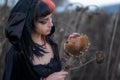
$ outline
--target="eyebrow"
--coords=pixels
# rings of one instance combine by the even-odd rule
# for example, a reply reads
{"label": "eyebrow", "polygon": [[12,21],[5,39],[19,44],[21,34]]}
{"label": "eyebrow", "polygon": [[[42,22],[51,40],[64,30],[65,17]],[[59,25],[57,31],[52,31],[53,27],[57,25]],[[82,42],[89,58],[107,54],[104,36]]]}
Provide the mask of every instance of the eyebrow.
{"label": "eyebrow", "polygon": [[37,19],[39,20],[46,21],[50,19],[48,18],[45,18],[41,19]]}
{"label": "eyebrow", "polygon": [[43,20],[49,20],[49,18],[42,18],[44,19],[40,19]]}
{"label": "eyebrow", "polygon": [[[49,20],[49,17],[45,18],[40,19],[42,20]],[[50,18],[52,17],[51,15]]]}

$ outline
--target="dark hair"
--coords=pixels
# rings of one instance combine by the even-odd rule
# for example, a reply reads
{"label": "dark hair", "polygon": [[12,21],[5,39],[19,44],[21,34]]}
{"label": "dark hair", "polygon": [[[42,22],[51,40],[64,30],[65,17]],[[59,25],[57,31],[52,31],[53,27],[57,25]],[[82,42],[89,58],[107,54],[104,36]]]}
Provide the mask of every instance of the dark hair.
{"label": "dark hair", "polygon": [[43,18],[45,17],[54,11],[55,7],[54,3],[50,0],[37,0],[37,2],[33,2],[27,14],[26,21],[22,34],[21,41],[23,50],[32,60],[33,58],[33,54],[37,56],[41,56],[45,55],[42,53],[48,53],[43,50],[44,49],[41,45],[37,45],[37,44],[33,42],[31,35],[31,34],[34,29],[34,20],[37,20],[39,18]]}
{"label": "dark hair", "polygon": [[54,4],[52,8],[53,8],[52,10],[45,2],[39,1],[37,5],[35,6],[34,13],[34,19],[37,20],[39,18],[44,18],[45,17],[54,11],[54,7],[55,9]]}

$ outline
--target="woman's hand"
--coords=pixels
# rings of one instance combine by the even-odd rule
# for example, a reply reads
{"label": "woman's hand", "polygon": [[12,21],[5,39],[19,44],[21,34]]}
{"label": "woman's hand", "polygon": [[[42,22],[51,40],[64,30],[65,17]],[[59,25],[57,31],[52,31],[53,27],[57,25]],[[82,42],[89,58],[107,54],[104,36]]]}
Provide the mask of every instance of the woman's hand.
{"label": "woman's hand", "polygon": [[78,37],[80,34],[78,33],[73,33],[71,34],[70,34],[67,40],[68,43],[72,38]]}
{"label": "woman's hand", "polygon": [[63,79],[67,76],[68,72],[61,70],[63,71],[52,73],[54,74],[49,75],[46,79],[47,80],[65,80]]}

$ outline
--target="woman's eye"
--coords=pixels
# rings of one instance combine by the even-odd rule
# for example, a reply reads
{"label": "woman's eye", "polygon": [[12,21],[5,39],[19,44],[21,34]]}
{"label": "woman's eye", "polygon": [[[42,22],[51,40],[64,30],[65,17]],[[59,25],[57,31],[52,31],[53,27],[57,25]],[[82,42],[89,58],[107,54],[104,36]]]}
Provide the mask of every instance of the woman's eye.
{"label": "woman's eye", "polygon": [[46,24],[48,21],[52,21],[52,17],[44,19],[42,19],[38,20],[38,22],[42,24]]}
{"label": "woman's eye", "polygon": [[48,21],[44,21],[40,20],[41,21],[37,21],[42,24],[46,24],[47,22]]}

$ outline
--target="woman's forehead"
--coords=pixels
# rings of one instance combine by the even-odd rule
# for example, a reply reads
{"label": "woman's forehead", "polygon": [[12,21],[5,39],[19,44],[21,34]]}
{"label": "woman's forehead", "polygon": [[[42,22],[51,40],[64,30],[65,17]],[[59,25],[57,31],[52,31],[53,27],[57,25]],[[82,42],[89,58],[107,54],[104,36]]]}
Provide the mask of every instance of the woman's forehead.
{"label": "woman's forehead", "polygon": [[47,16],[42,19],[44,19],[48,18],[52,16],[52,14],[51,14],[47,15]]}
{"label": "woman's forehead", "polygon": [[51,18],[52,14],[51,14],[47,15],[47,16],[42,18],[38,18],[38,20],[46,20],[50,18]]}

